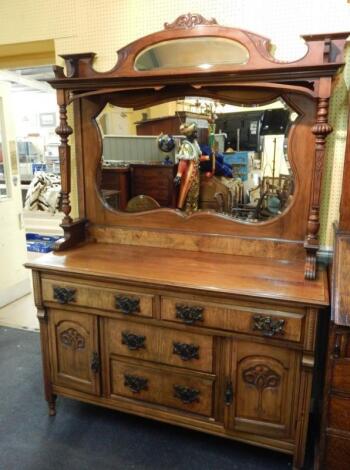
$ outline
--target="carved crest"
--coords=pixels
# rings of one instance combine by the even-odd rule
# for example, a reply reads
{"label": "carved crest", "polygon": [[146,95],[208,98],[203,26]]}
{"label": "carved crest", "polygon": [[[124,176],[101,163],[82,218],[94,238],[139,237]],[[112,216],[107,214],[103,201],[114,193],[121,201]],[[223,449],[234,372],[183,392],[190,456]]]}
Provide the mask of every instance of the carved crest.
{"label": "carved crest", "polygon": [[193,13],[190,13],[179,16],[174,22],[164,24],[164,30],[181,29],[190,29],[196,26],[201,25],[214,25],[218,24],[216,20],[212,18],[208,20],[203,17],[202,15]]}
{"label": "carved crest", "polygon": [[60,339],[62,343],[66,346],[70,347],[75,350],[80,349],[84,349],[85,345],[85,340],[83,336],[78,333],[78,331],[73,328],[70,328],[60,333]]}

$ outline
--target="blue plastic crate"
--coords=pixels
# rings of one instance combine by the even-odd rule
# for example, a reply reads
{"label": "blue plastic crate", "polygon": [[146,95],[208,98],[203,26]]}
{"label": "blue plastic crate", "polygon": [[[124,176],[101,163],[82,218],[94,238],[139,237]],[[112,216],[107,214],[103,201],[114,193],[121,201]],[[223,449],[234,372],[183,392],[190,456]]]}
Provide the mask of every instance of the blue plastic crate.
{"label": "blue plastic crate", "polygon": [[47,236],[41,235],[34,233],[26,233],[26,239],[27,251],[33,252],[46,253],[53,251],[53,246],[56,241],[62,237],[58,236]]}
{"label": "blue plastic crate", "polygon": [[246,151],[240,151],[242,152],[228,153],[224,153],[224,162],[229,165],[238,167],[239,172],[241,176],[242,181],[246,181],[248,177],[248,152]]}
{"label": "blue plastic crate", "polygon": [[248,165],[248,152],[246,151],[240,151],[242,152],[228,153],[224,153],[224,162],[229,165],[236,164]]}

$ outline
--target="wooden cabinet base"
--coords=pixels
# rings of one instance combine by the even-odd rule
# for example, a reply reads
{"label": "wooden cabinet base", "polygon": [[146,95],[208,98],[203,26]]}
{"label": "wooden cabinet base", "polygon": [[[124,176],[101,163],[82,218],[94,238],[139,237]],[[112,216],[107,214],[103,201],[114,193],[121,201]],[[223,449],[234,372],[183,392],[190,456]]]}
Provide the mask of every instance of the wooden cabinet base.
{"label": "wooden cabinet base", "polygon": [[[140,279],[140,270],[147,270],[147,255],[153,254],[151,248],[114,247],[90,244],[64,254],[48,255],[32,263],[36,305],[39,309],[45,390],[50,415],[55,415],[55,397],[60,395],[268,448],[293,455],[295,468],[303,468],[311,392],[317,319],[327,301],[324,296],[326,277],[320,276],[319,289],[305,281],[299,265],[281,264],[275,272],[274,295],[266,295],[264,273],[255,274],[253,296],[250,286],[239,285],[240,275],[232,270],[228,280],[220,255],[216,256],[216,272],[206,273],[207,254],[180,254],[169,259],[166,250],[155,250],[156,256],[148,261],[159,270],[147,279]],[[183,271],[181,282],[172,281],[181,255],[185,256],[189,266],[195,256],[198,272],[203,273],[200,280],[193,278],[192,273]],[[89,271],[80,262],[85,252],[89,252]],[[299,297],[294,296],[300,282]],[[210,281],[211,289],[204,287]]]}

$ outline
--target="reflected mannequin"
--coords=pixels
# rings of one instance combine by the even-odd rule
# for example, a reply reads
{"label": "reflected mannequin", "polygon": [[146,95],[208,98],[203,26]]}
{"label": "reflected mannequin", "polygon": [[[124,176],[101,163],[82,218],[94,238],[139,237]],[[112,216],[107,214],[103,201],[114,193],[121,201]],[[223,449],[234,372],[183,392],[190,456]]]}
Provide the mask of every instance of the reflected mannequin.
{"label": "reflected mannequin", "polygon": [[175,185],[179,186],[179,190],[177,202],[177,208],[183,210],[189,214],[198,210],[199,194],[200,183],[199,180],[199,165],[201,154],[201,150],[197,141],[197,127],[195,123],[189,125],[183,124],[180,127],[180,133],[186,136],[185,137],[176,156],[176,160],[178,161],[178,168],[176,176],[174,180]]}

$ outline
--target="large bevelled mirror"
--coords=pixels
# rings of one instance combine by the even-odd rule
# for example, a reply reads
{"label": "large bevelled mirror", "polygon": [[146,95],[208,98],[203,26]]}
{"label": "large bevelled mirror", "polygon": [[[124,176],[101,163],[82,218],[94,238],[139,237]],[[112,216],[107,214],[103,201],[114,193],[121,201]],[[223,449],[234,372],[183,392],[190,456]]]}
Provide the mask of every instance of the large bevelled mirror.
{"label": "large bevelled mirror", "polygon": [[139,71],[145,71],[174,68],[195,67],[206,70],[216,66],[223,65],[245,64],[249,58],[248,50],[238,42],[233,40],[216,37],[199,37],[195,38],[187,38],[161,42],[146,49],[139,54],[135,61],[135,69]]}
{"label": "large bevelled mirror", "polygon": [[119,211],[134,213],[164,208],[171,208],[188,215],[202,210],[221,214],[240,222],[257,223],[277,217],[290,205],[293,198],[295,184],[294,177],[288,157],[288,138],[292,124],[298,116],[281,98],[264,105],[238,106],[206,98],[190,96],[140,110],[121,108],[107,104],[97,119],[103,139],[103,151],[101,170],[98,174],[98,183],[103,201],[109,208]]}

